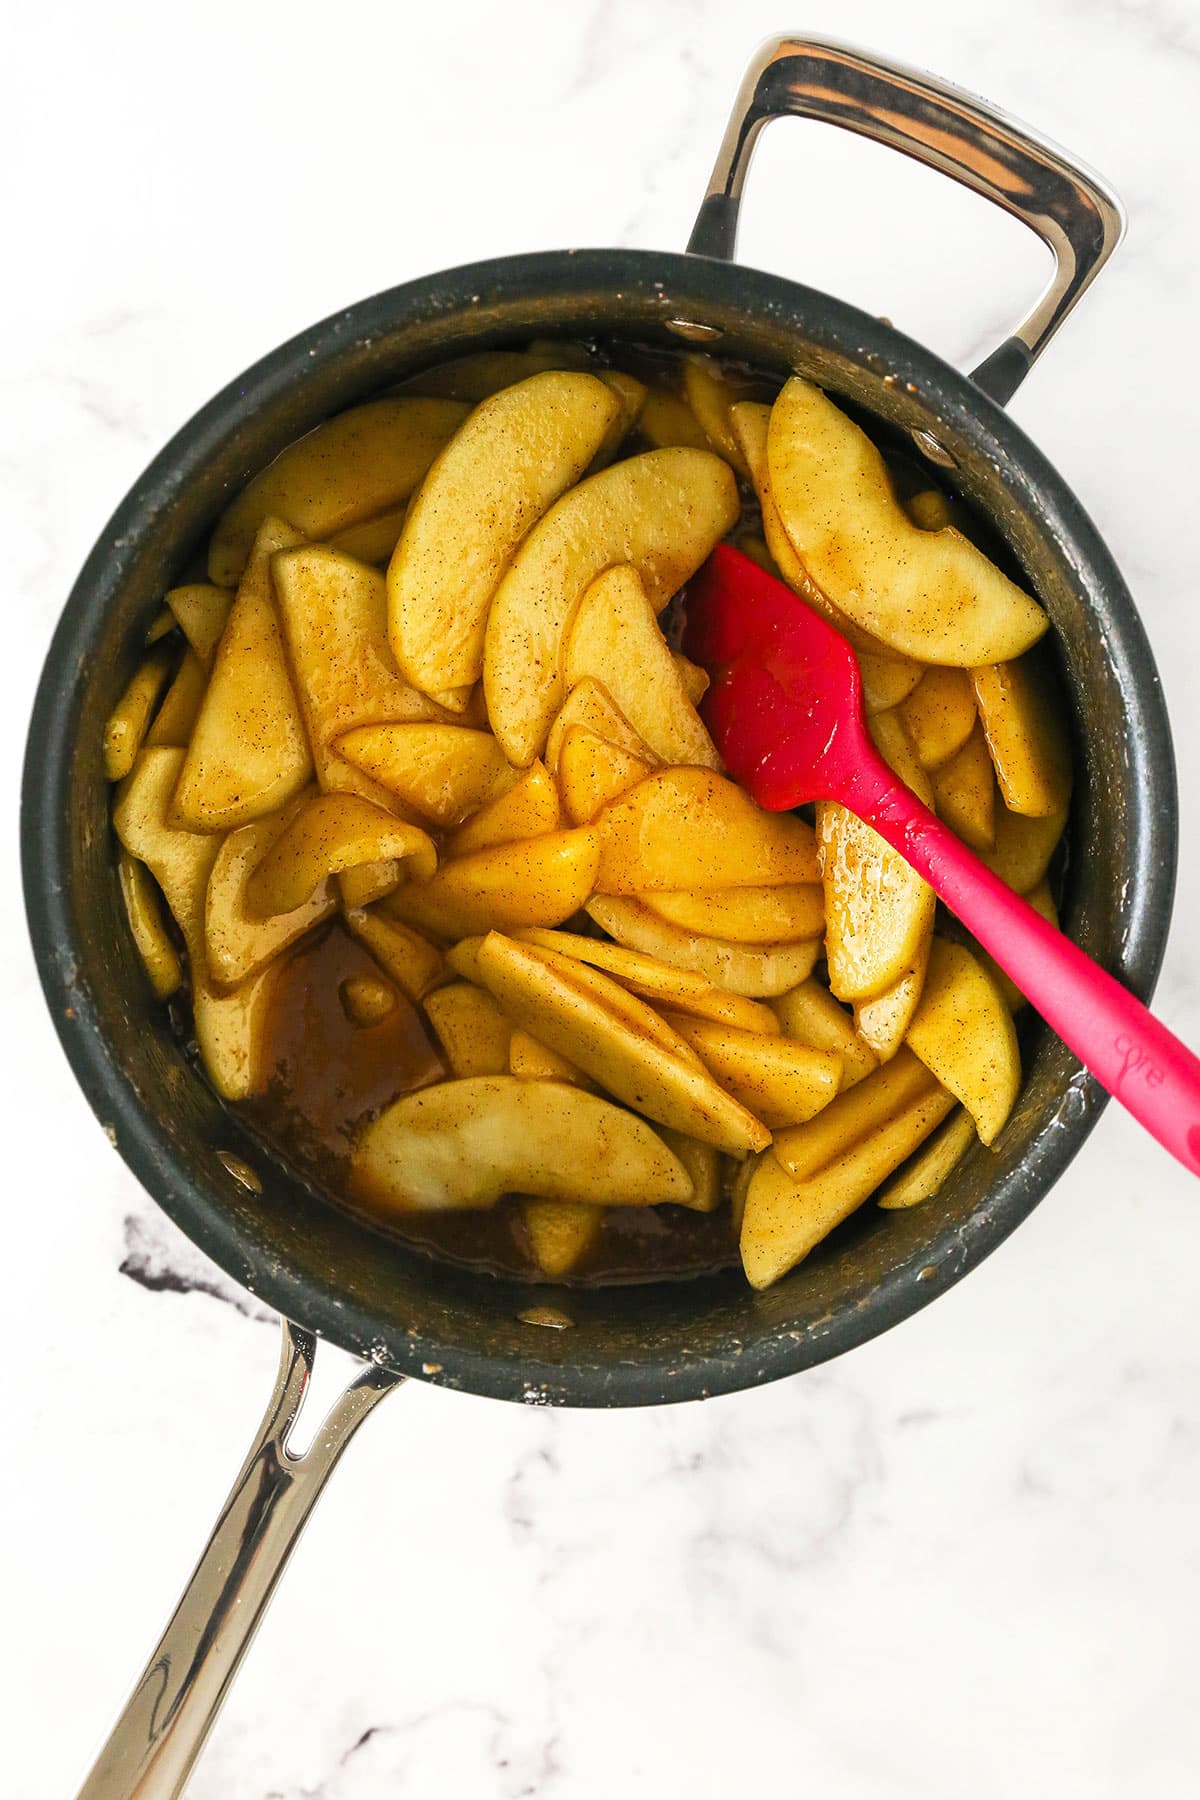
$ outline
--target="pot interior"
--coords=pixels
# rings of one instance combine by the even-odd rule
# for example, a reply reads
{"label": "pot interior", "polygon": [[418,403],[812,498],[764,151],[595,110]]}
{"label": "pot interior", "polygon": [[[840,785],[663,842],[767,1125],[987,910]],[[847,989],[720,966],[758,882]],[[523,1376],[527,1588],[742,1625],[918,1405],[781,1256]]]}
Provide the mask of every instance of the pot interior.
{"label": "pot interior", "polygon": [[[328,321],[265,360],[199,413],[151,466],[105,530],[76,587],[49,659],[31,730],[24,813],[25,879],[36,951],[63,1042],[100,1117],[146,1186],[187,1233],[250,1290],[347,1348],[448,1385],[533,1402],[624,1404],[683,1398],[752,1384],[823,1359],[888,1327],[958,1278],[1026,1215],[1082,1142],[1104,1098],[1059,1042],[1030,1018],[1023,1029],[1024,1088],[1010,1122],[991,1151],[975,1145],[932,1202],[897,1214],[866,1207],[777,1286],[756,1295],[737,1271],[688,1281],[595,1290],[519,1284],[436,1263],[332,1204],[266,1154],[243,1121],[223,1107],[186,1057],[147,988],[121,912],[100,747],[104,722],[132,669],[144,629],[169,585],[182,576],[229,497],[284,445],[328,415],[450,355],[552,333],[693,349],[696,322],[720,333],[700,346],[784,376],[796,367],[900,435],[931,429],[956,466],[936,471],[992,526],[1051,615],[1072,715],[1077,777],[1063,894],[1063,925],[1091,954],[1146,996],[1166,937],[1174,859],[1175,796],[1169,739],[1153,662],[1117,570],[1067,489],[1010,422],[945,365],[883,324],[804,288],[712,261],[629,252],[584,252],[509,259],[398,288]],[[520,1316],[550,1304],[574,1323],[554,1331]],[[254,1171],[261,1192],[229,1169],[231,1156]]]}

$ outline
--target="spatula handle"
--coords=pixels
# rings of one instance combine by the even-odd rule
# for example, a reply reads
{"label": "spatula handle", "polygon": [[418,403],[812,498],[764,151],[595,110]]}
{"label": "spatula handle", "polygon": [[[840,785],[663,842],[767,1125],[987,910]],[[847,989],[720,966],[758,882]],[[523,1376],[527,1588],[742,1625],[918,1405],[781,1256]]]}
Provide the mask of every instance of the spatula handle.
{"label": "spatula handle", "polygon": [[1192,1173],[1200,1174],[1200,1060],[1126,989],[999,879],[880,762],[874,782],[862,782],[854,797],[854,810],[877,830],[929,884],[1024,993],[1046,1022],[1116,1099]]}

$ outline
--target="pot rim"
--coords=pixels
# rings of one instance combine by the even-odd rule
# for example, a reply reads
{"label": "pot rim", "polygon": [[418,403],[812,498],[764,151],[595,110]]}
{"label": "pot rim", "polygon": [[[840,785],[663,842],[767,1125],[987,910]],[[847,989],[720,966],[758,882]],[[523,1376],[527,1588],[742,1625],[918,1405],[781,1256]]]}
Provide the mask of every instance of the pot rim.
{"label": "pot rim", "polygon": [[1079,1076],[1080,1104],[1051,1131],[1044,1129],[965,1223],[933,1243],[923,1269],[901,1262],[877,1284],[871,1308],[845,1308],[802,1333],[767,1326],[759,1342],[730,1342],[728,1352],[621,1365],[483,1353],[469,1346],[380,1332],[380,1321],[337,1290],[256,1255],[256,1245],[179,1161],[108,1039],[77,960],[70,899],[70,845],[67,812],[76,697],[85,683],[96,632],[171,484],[199,468],[248,421],[293,389],[315,363],[416,321],[446,320],[445,342],[462,352],[463,321],[474,313],[484,339],[493,305],[548,295],[582,303],[590,294],[638,301],[649,325],[680,317],[793,318],[809,340],[852,363],[889,367],[918,388],[937,428],[969,430],[1069,553],[1080,584],[1103,597],[1105,647],[1123,681],[1130,781],[1144,797],[1129,836],[1128,911],[1119,974],[1145,1000],[1151,995],[1167,939],[1176,859],[1177,805],[1174,761],[1161,684],[1134,603],[1103,541],[1068,486],[1014,422],[963,375],[898,330],[844,302],[784,278],[708,258],[640,250],[589,249],[530,253],[459,266],[394,287],[329,316],[268,353],[218,393],[170,439],[119,504],[76,580],[53,636],[34,703],[22,782],[21,853],[27,916],[38,972],[59,1037],[76,1078],[133,1173],[185,1234],[231,1276],[277,1310],[349,1349],[408,1374],[488,1396],[580,1405],[646,1404],[723,1393],[779,1377],[851,1349],[923,1306],[985,1257],[1024,1219],[1080,1149],[1108,1098],[1089,1075]]}

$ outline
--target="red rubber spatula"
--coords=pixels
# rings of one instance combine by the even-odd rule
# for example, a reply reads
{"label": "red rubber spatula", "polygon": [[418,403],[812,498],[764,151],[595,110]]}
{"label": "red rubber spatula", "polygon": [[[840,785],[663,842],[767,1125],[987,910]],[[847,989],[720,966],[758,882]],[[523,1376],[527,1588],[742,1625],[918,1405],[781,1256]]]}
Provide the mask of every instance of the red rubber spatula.
{"label": "red rubber spatula", "polygon": [[817,799],[840,801],[874,829],[912,865],[1021,989],[1044,1019],[1115,1098],[1193,1173],[1200,1174],[1200,1060],[1132,995],[999,879],[899,780],[876,750],[865,728],[858,663],[843,635],[745,555],[723,543],[687,587],[685,653],[708,669],[713,679],[700,710],[731,775],[767,809],[783,810]]}

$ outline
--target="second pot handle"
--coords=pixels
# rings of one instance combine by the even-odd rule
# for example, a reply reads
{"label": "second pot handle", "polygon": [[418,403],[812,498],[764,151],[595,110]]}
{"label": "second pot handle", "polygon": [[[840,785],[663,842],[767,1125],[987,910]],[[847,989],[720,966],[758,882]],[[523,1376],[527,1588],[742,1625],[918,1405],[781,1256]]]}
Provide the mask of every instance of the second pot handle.
{"label": "second pot handle", "polygon": [[303,1455],[292,1455],[287,1446],[312,1372],[316,1347],[315,1335],[284,1320],[280,1360],[274,1389],[258,1433],[199,1562],[155,1651],[79,1793],[79,1800],[174,1800],[182,1791],[306,1520],[349,1440],[382,1397],[405,1378],[369,1363],[337,1398]]}
{"label": "second pot handle", "polygon": [[689,253],[732,260],[741,195],[758,132],[769,120],[787,115],[816,119],[879,141],[953,177],[1021,220],[1049,246],[1056,262],[1047,290],[1010,336],[971,375],[976,384],[1001,405],[1011,398],[1030,367],[1119,243],[1125,226],[1119,198],[1101,178],[1039,134],[967,92],[888,60],[827,40],[786,38],[767,41],[754,59],[740,89],[689,244]]}

